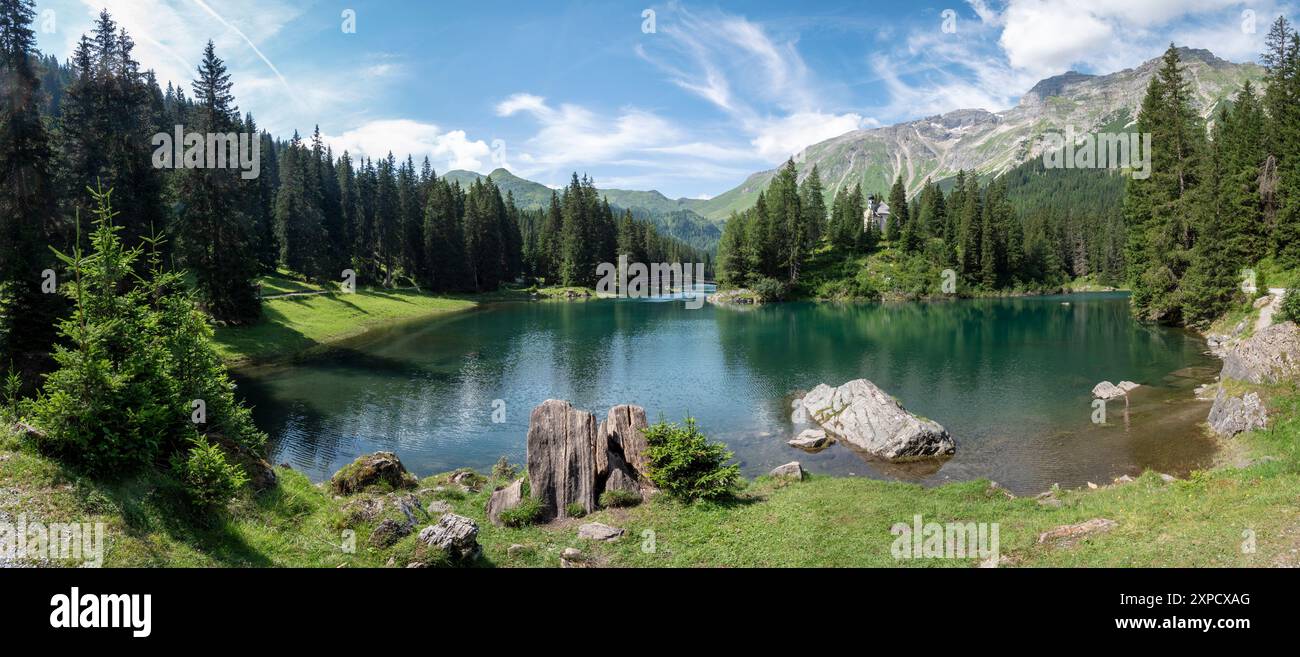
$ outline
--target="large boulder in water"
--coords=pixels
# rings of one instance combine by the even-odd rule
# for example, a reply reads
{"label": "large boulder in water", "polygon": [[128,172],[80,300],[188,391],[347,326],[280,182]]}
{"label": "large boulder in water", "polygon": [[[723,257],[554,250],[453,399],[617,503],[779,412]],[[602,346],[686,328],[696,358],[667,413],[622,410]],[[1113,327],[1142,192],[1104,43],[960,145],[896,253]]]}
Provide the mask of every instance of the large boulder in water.
{"label": "large boulder in water", "polygon": [[932,420],[922,418],[906,411],[899,402],[868,380],[858,379],[834,388],[822,383],[808,393],[801,402],[809,418],[835,437],[876,457],[893,462],[902,462],[949,455],[955,453],[956,443],[943,426]]}
{"label": "large boulder in water", "polygon": [[548,400],[532,410],[527,437],[527,467],[531,496],[540,500],[543,505],[542,517],[547,520],[567,516],[567,506],[576,503],[589,513],[595,510],[598,493],[596,485],[597,461],[597,423],[594,414],[576,409],[566,401]]}

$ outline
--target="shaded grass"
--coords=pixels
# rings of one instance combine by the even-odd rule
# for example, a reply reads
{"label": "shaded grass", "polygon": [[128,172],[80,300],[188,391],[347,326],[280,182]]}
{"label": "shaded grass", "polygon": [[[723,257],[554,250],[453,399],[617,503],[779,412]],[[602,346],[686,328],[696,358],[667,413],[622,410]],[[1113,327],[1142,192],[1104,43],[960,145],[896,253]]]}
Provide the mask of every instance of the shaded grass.
{"label": "shaded grass", "polygon": [[335,294],[269,299],[264,301],[262,319],[255,325],[244,327],[218,327],[215,332],[215,345],[219,354],[229,363],[269,362],[296,356],[325,344],[355,336],[387,323],[464,310],[477,305],[473,300],[432,296],[411,290],[359,290],[354,294]]}

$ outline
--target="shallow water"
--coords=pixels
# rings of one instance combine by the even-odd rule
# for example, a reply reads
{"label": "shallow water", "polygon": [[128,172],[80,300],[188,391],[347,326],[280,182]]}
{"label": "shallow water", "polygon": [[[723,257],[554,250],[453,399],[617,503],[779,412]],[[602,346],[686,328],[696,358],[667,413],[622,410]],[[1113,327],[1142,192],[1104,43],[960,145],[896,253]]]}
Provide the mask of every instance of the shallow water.
{"label": "shallow water", "polygon": [[[633,403],[644,406],[652,421],[693,416],[710,436],[727,442],[748,476],[796,459],[812,472],[903,479],[928,484],[986,476],[1019,493],[1038,492],[1056,483],[1069,487],[1152,469],[1179,474],[1211,462],[1215,444],[1199,430],[1209,405],[1193,398],[1192,388],[1214,377],[1218,364],[1195,333],[1134,322],[1123,294],[1081,295],[903,304],[776,304],[754,309],[686,308],[681,301],[606,300],[583,303],[500,303],[452,316],[400,325],[372,332],[308,361],[241,371],[240,392],[254,405],[257,423],[272,436],[274,458],[321,480],[359,454],[382,449],[396,451],[409,468],[421,475],[467,466],[487,470],[501,455],[522,462],[529,411],[546,398],[566,399],[602,418],[612,404]],[[784,445],[791,432],[790,403],[795,394],[823,382],[835,385],[860,376],[872,380],[914,412],[941,422],[959,441],[955,458],[907,467],[878,463],[839,444],[814,455]],[[1144,385],[1130,395],[1127,415],[1123,399],[1108,403],[1106,425],[1093,424],[1090,389],[1097,381],[1128,379]]]}

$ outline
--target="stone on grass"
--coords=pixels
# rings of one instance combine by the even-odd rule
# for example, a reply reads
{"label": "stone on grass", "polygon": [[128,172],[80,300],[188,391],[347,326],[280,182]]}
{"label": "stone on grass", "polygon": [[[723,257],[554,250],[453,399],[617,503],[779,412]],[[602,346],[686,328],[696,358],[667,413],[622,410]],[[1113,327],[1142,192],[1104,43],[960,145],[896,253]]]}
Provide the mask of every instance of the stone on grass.
{"label": "stone on grass", "polygon": [[477,558],[482,551],[477,541],[478,526],[472,519],[451,513],[442,516],[437,524],[425,528],[420,533],[419,540],[426,545],[443,550],[452,560],[471,561]]}
{"label": "stone on grass", "polygon": [[578,537],[589,540],[604,541],[612,541],[621,537],[626,533],[624,529],[610,526],[602,523],[593,522],[584,524],[579,527],[578,533]]}
{"label": "stone on grass", "polygon": [[777,479],[795,481],[802,481],[804,474],[800,462],[794,461],[774,468],[769,472],[769,476]]}

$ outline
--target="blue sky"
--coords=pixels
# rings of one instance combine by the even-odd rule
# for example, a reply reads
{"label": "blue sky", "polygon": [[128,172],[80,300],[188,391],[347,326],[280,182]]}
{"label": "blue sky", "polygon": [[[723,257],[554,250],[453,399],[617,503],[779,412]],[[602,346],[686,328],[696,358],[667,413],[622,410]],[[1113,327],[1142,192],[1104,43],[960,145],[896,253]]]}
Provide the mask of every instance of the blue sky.
{"label": "blue sky", "polygon": [[[770,168],[806,146],[851,130],[876,127],[961,108],[1006,109],[1037,80],[1071,69],[1104,74],[1154,58],[1169,42],[1205,48],[1233,61],[1255,60],[1272,17],[1295,10],[1290,2],[1206,0],[942,0],[938,2],[721,2],[525,1],[494,3],[375,0],[37,0],[39,47],[64,59],[100,8],[107,8],[137,42],[137,58],[161,77],[188,85],[204,44],[210,38],[230,66],[239,105],[275,134],[309,133],[317,123],[333,145],[356,154],[429,156],[437,171],[461,167],[485,172],[500,166],[548,185],[564,184],[571,170],[591,174],[600,186],[658,190],[670,196],[706,197],[726,191],[757,170]],[[348,10],[355,19],[355,33],[344,30]],[[648,30],[646,11],[653,11],[654,30]]]}

